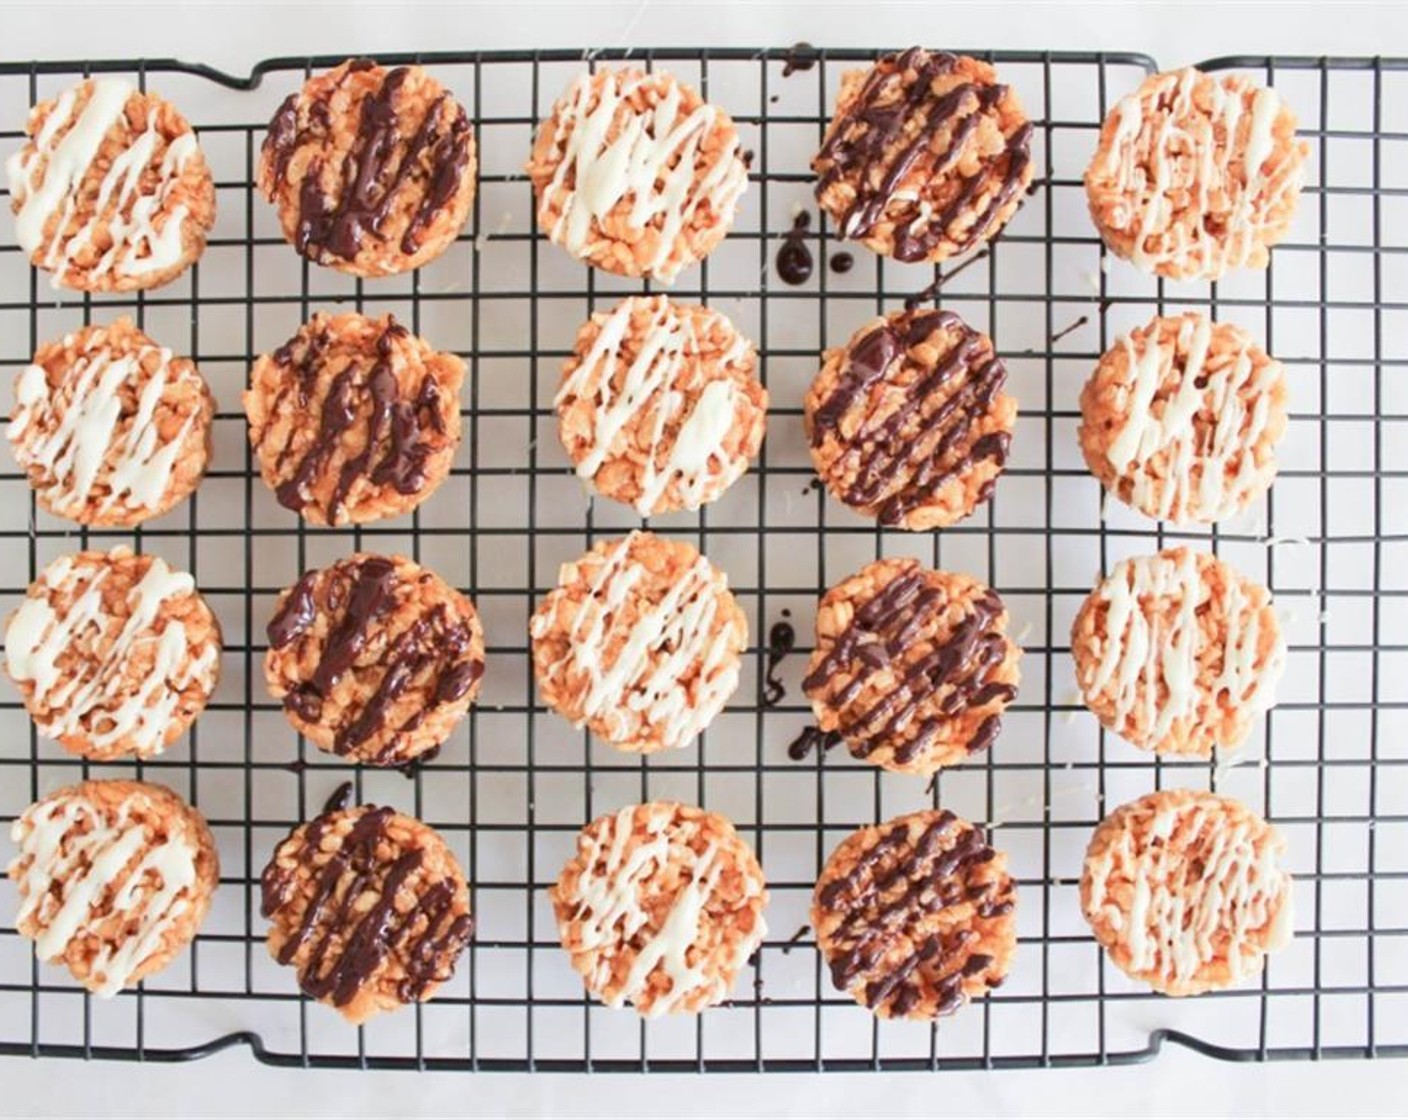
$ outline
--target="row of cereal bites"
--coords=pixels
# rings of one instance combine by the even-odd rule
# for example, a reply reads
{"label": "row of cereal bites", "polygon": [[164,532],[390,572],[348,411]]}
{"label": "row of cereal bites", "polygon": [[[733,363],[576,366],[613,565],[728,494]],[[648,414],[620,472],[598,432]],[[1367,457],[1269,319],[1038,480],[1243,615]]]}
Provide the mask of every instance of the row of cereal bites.
{"label": "row of cereal bites", "polygon": [[[630,1002],[643,1016],[699,1011],[728,999],[739,973],[763,944],[768,891],[757,858],[729,820],[674,802],[649,802],[599,817],[585,828],[550,892],[563,946],[589,991],[612,1008]],[[453,853],[434,828],[388,808],[350,805],[347,783],[316,818],[295,828],[277,845],[261,876],[261,913],[271,921],[267,947],[278,963],[294,967],[301,990],[359,1024],[376,1014],[430,998],[451,976],[474,931],[467,883]],[[110,997],[164,968],[198,933],[220,876],[212,833],[199,813],[163,785],[120,779],[88,781],[56,791],[30,807],[12,826],[21,853],[9,868],[21,899],[17,926],[44,960],[65,965],[82,986]],[[810,920],[835,986],[882,1018],[937,1019],[1003,983],[1017,949],[1016,884],[981,830],[946,811],[928,809],[855,831],[832,852],[813,891]],[[1188,995],[1229,986],[1259,974],[1265,954],[1283,943],[1291,926],[1290,880],[1279,865],[1280,835],[1235,801],[1208,793],[1166,790],[1122,807],[1101,823],[1090,842],[1080,884],[1082,907],[1098,940],[1122,970],[1168,995]]]}

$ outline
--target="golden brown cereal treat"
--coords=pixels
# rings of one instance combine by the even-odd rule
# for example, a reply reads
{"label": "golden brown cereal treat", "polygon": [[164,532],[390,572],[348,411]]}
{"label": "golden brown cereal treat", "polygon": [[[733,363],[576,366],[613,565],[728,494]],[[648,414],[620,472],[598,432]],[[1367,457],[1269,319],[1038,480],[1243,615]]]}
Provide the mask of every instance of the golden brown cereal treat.
{"label": "golden brown cereal treat", "polygon": [[1276,684],[1284,667],[1286,649],[1268,591],[1213,556],[1183,547],[1121,561],[1091,592],[1074,620],[1071,638],[1077,681],[1085,702],[1104,727],[1140,747],[1160,753],[1209,757],[1215,746],[1234,750],[1250,733],[1254,720],[1273,705]]}
{"label": "golden brown cereal treat", "polygon": [[202,254],[215,217],[215,192],[211,173],[191,126],[175,108],[154,94],[141,92],[125,78],[103,77],[85,80],[56,99],[35,105],[25,128],[30,140],[6,162],[17,241],[33,265],[51,272],[53,287],[94,292],[123,292],[158,287],[176,278]]}
{"label": "golden brown cereal treat", "polygon": [[379,277],[414,270],[434,259],[457,237],[466,220],[475,194],[476,158],[473,130],[462,106],[419,65],[386,70],[367,59],[355,59],[307,80],[301,91],[288,97],[274,116],[261,149],[257,183],[262,196],[277,206],[285,238],[307,259],[356,276]]}
{"label": "golden brown cereal treat", "polygon": [[188,574],[172,570],[162,559],[118,547],[109,552],[82,552],[57,558],[45,568],[7,624],[5,636],[6,669],[41,733],[57,740],[67,751],[97,761],[154,757],[185,732],[205,706],[218,682],[221,641],[218,623]]}
{"label": "golden brown cereal treat", "polygon": [[1260,87],[1243,75],[1227,74],[1215,77],[1191,68],[1152,76],[1115,106],[1105,121],[1085,179],[1091,217],[1110,251],[1145,271],[1173,279],[1219,279],[1230,267],[1266,267],[1269,247],[1285,238],[1298,201],[1308,144],[1295,138],[1296,118],[1272,89]]}
{"label": "golden brown cereal treat", "polygon": [[560,437],[578,472],[597,492],[634,506],[642,516],[698,507],[716,498],[741,475],[758,452],[764,435],[768,394],[755,377],[756,353],[725,316],[706,308],[672,302],[664,296],[628,296],[610,312],[595,315],[580,329],[556,399]]}
{"label": "golden brown cereal treat", "polygon": [[352,1024],[361,1024],[375,1014],[430,999],[439,985],[449,980],[472,932],[468,888],[453,854],[438,833],[420,821],[385,808],[363,807],[331,810],[292,831],[279,845],[262,874],[262,914],[272,920],[267,943],[274,960],[295,967],[302,992],[336,1009]]}
{"label": "golden brown cereal treat", "polygon": [[1080,885],[1081,906],[1097,940],[1126,974],[1169,996],[1186,996],[1237,985],[1261,973],[1265,954],[1289,943],[1294,928],[1290,875],[1279,865],[1286,849],[1283,835],[1240,802],[1211,792],[1165,789],[1118,808],[1098,826],[1089,844]]}
{"label": "golden brown cereal treat", "polygon": [[408,513],[426,499],[449,473],[462,432],[458,400],[466,366],[457,356],[435,350],[388,315],[376,320],[357,313],[317,314],[287,344],[257,360],[244,401],[249,421],[249,436],[265,479],[281,504],[317,524],[336,526]]}
{"label": "golden brown cereal treat", "polygon": [[628,1001],[647,1019],[668,1012],[697,1012],[727,998],[738,974],[767,933],[762,914],[769,897],[755,854],[726,818],[674,802],[650,802],[599,817],[580,832],[576,852],[549,893],[557,919],[561,941],[589,991],[613,1009]]}
{"label": "golden brown cereal treat", "polygon": [[209,462],[214,401],[193,362],[157,345],[124,316],[109,326],[91,325],[40,348],[16,380],[16,405],[6,434],[18,462],[27,473],[40,505],[51,513],[89,525],[129,527],[165,513],[195,490]]}
{"label": "golden brown cereal treat", "polygon": [[30,806],[11,826],[11,837],[21,850],[8,869],[21,901],[16,926],[22,935],[33,940],[38,959],[64,964],[81,985],[106,998],[161,970],[192,941],[207,912],[220,872],[214,840],[201,814],[164,786],[129,780],[88,781],[58,790]]}
{"label": "golden brown cereal treat", "polygon": [[323,569],[310,571],[282,595],[267,628],[266,682],[292,725],[320,748],[375,766],[400,766],[439,748],[476,697],[484,668],[483,633],[472,603],[433,573],[407,559],[359,553]]}
{"label": "golden brown cereal treat", "polygon": [[835,985],[881,1018],[938,1019],[1003,983],[1016,947],[1016,885],[1006,869],[1006,855],[990,847],[983,832],[946,810],[924,810],[856,831],[832,852],[815,888],[810,920]]}
{"label": "golden brown cereal treat", "polygon": [[638,531],[623,538],[600,542],[582,557],[561,567],[558,586],[544,599],[530,621],[533,664],[543,701],[578,727],[585,726],[620,750],[647,753],[684,746],[709,724],[736,688],[748,630],[745,616],[727,587],[727,577],[689,544]]}
{"label": "golden brown cereal treat", "polygon": [[924,530],[947,526],[965,517],[990,496],[1006,464],[1018,402],[1004,390],[1007,372],[988,338],[948,311],[904,310],[872,321],[855,333],[845,347],[829,350],[803,404],[814,467],[834,497],[887,526]]}
{"label": "golden brown cereal treat", "polygon": [[621,275],[672,282],[681,269],[706,257],[728,232],[748,179],[735,124],[722,109],[704,101],[693,88],[662,71],[603,70],[579,76],[556,103],[551,116],[541,123],[526,170],[536,191],[538,227],[552,240],[583,261]]}
{"label": "golden brown cereal treat", "polygon": [[1102,358],[1082,391],[1079,439],[1089,469],[1114,495],[1151,517],[1179,524],[1217,521],[1240,512],[1269,488],[1276,474],[1275,448],[1287,426],[1287,387],[1283,369],[1234,324],[1212,323],[1203,313],[1191,312],[1179,316],[1155,319],[1118,340]]}
{"label": "golden brown cereal treat", "polygon": [[875,252],[904,261],[940,261],[968,250],[995,236],[1020,206],[1034,171],[1029,152],[1031,129],[1015,91],[999,83],[994,67],[973,58],[915,48],[882,57],[870,70],[844,73],[836,108],[821,148],[810,166],[818,174],[817,199],[844,237],[860,241]]}
{"label": "golden brown cereal treat", "polygon": [[1006,636],[1007,610],[996,593],[966,575],[930,570],[911,557],[877,560],[825,593],[818,608],[816,645],[803,683],[822,732],[840,732],[853,755],[892,770],[928,775],[989,747],[1001,731],[1001,714],[1018,692],[1020,647]]}

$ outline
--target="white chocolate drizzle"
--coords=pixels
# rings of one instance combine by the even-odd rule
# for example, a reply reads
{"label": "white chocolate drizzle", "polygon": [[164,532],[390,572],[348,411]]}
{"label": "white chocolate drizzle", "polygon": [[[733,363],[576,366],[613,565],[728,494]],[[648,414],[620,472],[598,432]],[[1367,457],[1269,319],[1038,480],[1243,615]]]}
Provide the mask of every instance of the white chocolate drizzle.
{"label": "white chocolate drizzle", "polygon": [[[1081,682],[1087,699],[1109,694],[1114,704],[1114,726],[1118,731],[1131,725],[1147,729],[1146,742],[1152,747],[1166,739],[1176,724],[1197,721],[1201,704],[1213,704],[1225,696],[1229,707],[1257,714],[1270,708],[1285,659],[1285,644],[1278,631],[1266,657],[1258,664],[1262,633],[1262,613],[1248,600],[1241,577],[1229,569],[1225,574],[1220,605],[1224,621],[1221,649],[1217,652],[1221,667],[1210,691],[1199,688],[1200,665],[1209,652],[1199,628],[1198,609],[1209,601],[1210,592],[1199,571],[1196,553],[1185,549],[1121,561],[1093,592],[1098,601],[1108,604],[1103,650],[1088,683]],[[1234,749],[1238,743],[1220,743]]]}
{"label": "white chocolate drizzle", "polygon": [[[1300,190],[1303,162],[1293,155],[1275,162],[1275,123],[1282,104],[1273,88],[1256,88],[1247,113],[1242,89],[1189,68],[1156,76],[1114,106],[1115,129],[1103,167],[1117,192],[1138,201],[1112,223],[1118,228],[1136,227],[1129,260],[1148,272],[1167,266],[1175,272],[1212,278],[1248,262],[1261,243],[1270,217],[1285,197]],[[1216,198],[1228,198],[1232,210],[1215,235],[1204,221],[1174,224],[1172,195],[1196,192],[1198,214],[1208,215]],[[1195,89],[1210,101],[1206,112],[1194,102]],[[1238,137],[1242,116],[1248,116],[1245,139]],[[1169,108],[1148,112],[1164,100],[1172,100]],[[1148,151],[1147,171],[1139,155]]]}
{"label": "white chocolate drizzle", "polygon": [[[1106,455],[1116,474],[1132,478],[1131,502],[1137,507],[1176,524],[1217,521],[1237,512],[1245,495],[1274,474],[1274,461],[1259,464],[1254,450],[1271,421],[1272,390],[1280,369],[1269,360],[1255,366],[1247,337],[1238,332],[1239,344],[1234,354],[1217,354],[1211,364],[1208,359],[1215,328],[1206,315],[1195,313],[1180,317],[1177,340],[1167,347],[1160,344],[1159,322],[1151,324],[1138,345],[1129,334],[1119,340],[1128,361],[1129,386],[1115,401],[1123,415]],[[1187,359],[1158,415],[1151,406],[1174,367],[1178,349],[1186,351]],[[1205,431],[1194,421],[1200,412],[1212,413],[1214,423]]]}
{"label": "white chocolate drizzle", "polygon": [[[133,974],[160,947],[171,928],[190,907],[190,889],[195,885],[198,845],[185,820],[175,815],[167,823],[167,837],[159,841],[149,838],[141,821],[133,818],[134,809],[149,807],[146,796],[134,793],[117,806],[116,820],[110,823],[101,808],[73,791],[63,791],[30,807],[12,826],[11,836],[21,850],[9,873],[18,877],[22,896],[18,924],[36,923],[35,954],[44,961],[59,961],[74,938],[92,938],[98,946],[86,984],[99,996],[111,997],[128,984]],[[109,924],[113,917],[120,917],[123,937],[113,940]]]}
{"label": "white chocolate drizzle", "polygon": [[[1245,812],[1230,813],[1223,797],[1200,793],[1192,801],[1162,805],[1144,829],[1128,828],[1118,832],[1101,859],[1090,861],[1088,913],[1114,930],[1130,951],[1129,970],[1136,975],[1160,977],[1165,986],[1182,988],[1197,980],[1203,970],[1226,960],[1228,985],[1241,982],[1259,973],[1264,953],[1288,943],[1294,924],[1289,875],[1278,865],[1282,844],[1271,829]],[[1147,820],[1149,811],[1141,807],[1132,810]],[[1122,885],[1115,893],[1110,890],[1111,879]]]}
{"label": "white chocolate drizzle", "polygon": [[[98,486],[106,491],[97,505],[102,513],[120,505],[127,510],[155,510],[163,500],[196,416],[192,413],[169,441],[161,438],[159,409],[167,388],[199,381],[191,366],[173,368],[171,351],[145,345],[132,354],[113,354],[103,332],[94,332],[86,339],[84,351],[58,387],[50,388],[44,367],[27,365],[16,383],[17,408],[6,432],[22,468],[40,467],[49,480],[40,490],[57,513],[78,516]],[[140,373],[143,361],[154,354],[158,360],[139,392],[135,410],[124,422],[122,392]],[[72,335],[64,343],[73,346]]]}
{"label": "white chocolate drizzle", "polygon": [[[599,567],[572,620],[566,654],[546,669],[547,678],[585,682],[577,728],[598,717],[609,727],[608,739],[618,744],[657,736],[664,748],[683,747],[706,727],[737,687],[740,665],[733,644],[737,638],[731,618],[719,619],[721,598],[727,595],[726,579],[701,555],[657,602],[633,602],[652,575],[630,557],[632,545],[643,534],[634,532],[611,545],[597,560]],[[552,624],[551,612],[535,615],[530,628],[533,638],[543,637]],[[623,621],[628,604],[639,612],[630,624]],[[568,581],[572,565],[564,566],[562,581]]]}
{"label": "white chocolate drizzle", "polygon": [[[5,637],[6,668],[14,680],[33,684],[33,704],[48,710],[48,717],[35,719],[40,732],[54,739],[79,734],[100,751],[120,743],[144,758],[164,751],[164,736],[180,704],[182,691],[197,681],[212,690],[220,651],[214,639],[193,645],[182,622],[171,618],[159,631],[154,628],[163,605],[176,598],[196,593],[191,575],[174,571],[159,557],[153,557],[145,575],[127,592],[127,616],[104,659],[85,658],[73,669],[60,669],[59,658],[77,642],[95,643],[117,623],[103,604],[103,585],[110,569],[102,565],[76,564],[73,556],[62,556],[48,566],[9,623]],[[71,599],[62,615],[50,603],[53,594]],[[129,679],[139,663],[147,668],[134,682]],[[126,551],[119,549],[111,554],[114,559]]]}
{"label": "white chocolate drizzle", "polygon": [[[664,296],[628,298],[615,308],[602,324],[592,347],[561,387],[554,403],[559,407],[573,398],[591,401],[593,416],[589,449],[575,469],[581,479],[591,481],[613,454],[623,454],[622,437],[644,451],[639,493],[633,506],[644,516],[653,512],[672,484],[677,482],[684,509],[697,510],[713,488],[726,489],[748,466],[744,457],[727,457],[724,443],[733,428],[741,393],[727,369],[744,361],[749,343],[738,334],[717,363],[722,375],[707,380],[700,358],[700,345],[692,317],[679,312]],[[617,369],[632,314],[641,304],[652,305],[652,319],[617,387]],[[666,431],[672,421],[678,423],[673,437]]]}
{"label": "white chocolate drizzle", "polygon": [[[550,229],[550,237],[580,258],[587,254],[591,242],[603,236],[598,225],[623,199],[631,200],[626,220],[632,232],[642,232],[660,222],[654,252],[643,263],[645,273],[660,281],[672,281],[684,263],[671,257],[675,241],[703,207],[708,206],[712,221],[729,222],[747,182],[736,135],[730,136],[695,183],[703,143],[721,119],[721,113],[706,102],[681,118],[681,85],[670,80],[655,106],[639,112],[628,101],[638,90],[655,85],[656,76],[622,71],[595,83],[591,74],[583,74],[573,82],[544,127],[554,127],[553,146],[562,155],[539,205],[545,214],[551,201],[558,200],[562,210]],[[621,119],[617,136],[608,137],[619,111]]]}
{"label": "white chocolate drizzle", "polygon": [[[702,933],[705,908],[726,866],[713,840],[699,853],[689,845],[699,826],[688,820],[675,821],[674,807],[667,803],[623,807],[614,817],[609,845],[594,827],[584,834],[583,870],[576,885],[574,917],[583,952],[596,956],[586,981],[593,991],[603,992],[606,1005],[616,1008],[647,995],[651,975],[659,968],[670,981],[669,989],[658,994],[641,1012],[649,1019],[679,1009],[703,992],[706,1005],[726,998],[731,980],[765,936],[767,928],[760,917],[748,936],[735,939],[729,959],[720,964],[701,952],[693,965],[687,955]],[[650,933],[651,915],[641,906],[651,881],[670,869],[686,876],[658,928]],[[641,936],[645,937],[622,985],[610,991],[615,950]],[[742,899],[760,896],[764,888],[761,879],[744,874]],[[644,837],[635,836],[636,813],[645,807]]]}
{"label": "white chocolate drizzle", "polygon": [[[43,249],[39,260],[52,274],[53,287],[61,287],[76,254],[99,243],[100,230],[109,246],[87,273],[94,278],[110,274],[136,279],[177,266],[184,252],[182,229],[189,210],[184,204],[167,205],[186,163],[199,151],[194,132],[184,133],[167,143],[158,163],[155,156],[162,141],[154,109],[144,130],[114,157],[98,185],[91,217],[69,237],[65,233],[85,192],[83,187],[109,131],[118,123],[135,88],[128,80],[107,77],[91,79],[92,94],[75,120],[73,114],[79,90],[71,89],[60,96],[30,146],[13,155],[6,164],[12,196],[21,202],[16,221],[17,242],[31,257]],[[141,179],[154,162],[159,176],[154,189],[144,189]],[[57,213],[59,219],[48,232],[50,221]]]}

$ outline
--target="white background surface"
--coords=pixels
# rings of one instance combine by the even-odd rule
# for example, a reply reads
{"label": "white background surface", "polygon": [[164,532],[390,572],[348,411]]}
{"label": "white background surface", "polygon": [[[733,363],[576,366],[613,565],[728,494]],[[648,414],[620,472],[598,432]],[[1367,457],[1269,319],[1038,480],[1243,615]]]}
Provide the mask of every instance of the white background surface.
{"label": "white background surface", "polygon": [[[653,3],[611,4],[108,4],[104,5],[6,4],[0,7],[0,53],[5,59],[176,56],[243,72],[259,58],[276,54],[555,46],[786,45],[803,38],[819,45],[900,46],[915,42],[954,48],[1124,49],[1149,52],[1166,67],[1226,53],[1408,54],[1408,4],[1164,4],[842,3]],[[1143,1068],[1062,1072],[867,1076],[674,1078],[319,1073],[263,1069],[241,1050],[191,1066],[141,1068],[131,1065],[0,1061],[0,1111],[7,1114],[212,1115],[264,1114],[351,1115],[509,1114],[514,1115],[870,1115],[1148,1115],[1202,1113],[1251,1115],[1404,1113],[1402,1063],[1251,1066],[1218,1065],[1175,1050]]]}

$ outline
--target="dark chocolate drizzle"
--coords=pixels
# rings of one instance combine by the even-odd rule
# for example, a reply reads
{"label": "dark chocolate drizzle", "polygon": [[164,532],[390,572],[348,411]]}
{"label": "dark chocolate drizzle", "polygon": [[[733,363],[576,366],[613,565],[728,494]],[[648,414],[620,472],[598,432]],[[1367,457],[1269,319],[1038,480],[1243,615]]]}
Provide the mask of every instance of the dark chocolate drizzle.
{"label": "dark chocolate drizzle", "polygon": [[[274,488],[277,500],[286,508],[299,513],[309,504],[308,489],[331,467],[332,461],[367,402],[365,444],[359,452],[342,463],[328,504],[327,519],[336,523],[357,480],[365,478],[374,486],[391,488],[404,495],[418,494],[426,484],[428,460],[444,442],[432,440],[431,435],[444,436],[446,428],[437,380],[427,372],[413,398],[403,395],[393,365],[396,346],[410,335],[406,328],[389,315],[375,344],[375,359],[369,370],[352,361],[333,378],[322,401],[315,436],[289,475]],[[275,362],[291,371],[290,385],[281,392],[297,391],[299,407],[306,408],[313,397],[332,338],[325,321],[316,318],[307,330],[273,353]],[[293,454],[292,443],[277,454],[276,466],[281,472]]]}
{"label": "dark chocolate drizzle", "polygon": [[[334,199],[325,195],[321,181],[324,164],[316,159],[305,168],[299,196],[299,216],[294,239],[297,250],[312,260],[353,259],[368,241],[382,241],[395,198],[404,189],[417,191],[417,202],[398,245],[407,256],[417,252],[431,223],[456,194],[470,159],[471,127],[463,108],[446,92],[432,103],[416,132],[408,137],[402,132],[403,118],[397,106],[398,94],[412,73],[408,66],[389,70],[378,89],[362,99],[355,140],[343,157],[334,180],[342,186]],[[263,153],[271,162],[276,184],[285,180],[292,155],[303,145],[325,145],[333,125],[327,99],[306,102],[305,119],[300,122],[301,96],[293,94],[277,110],[263,144]],[[345,77],[375,68],[370,60],[358,60],[349,66]]]}
{"label": "dark chocolate drizzle", "polygon": [[[397,910],[396,893],[421,866],[424,854],[418,849],[406,851],[390,863],[377,857],[377,847],[385,840],[392,809],[368,807],[316,875],[313,890],[297,926],[278,953],[279,963],[288,965],[306,945],[312,949],[298,973],[300,988],[310,996],[343,1006],[349,1003],[389,958],[395,954],[405,972],[396,994],[405,1003],[422,999],[431,986],[448,980],[473,930],[469,914],[453,914],[456,886],[447,879],[437,880],[421,893],[410,910]],[[271,918],[294,898],[295,877],[278,866],[277,857],[263,871],[261,882],[261,913]],[[295,861],[304,865],[312,860],[331,821],[327,813],[306,825]],[[353,906],[368,892],[376,898],[359,917]],[[298,835],[297,829],[280,851]]]}
{"label": "dark chocolate drizzle", "polygon": [[[955,55],[915,48],[881,58],[846,115],[835,121],[814,165],[819,172],[818,197],[843,178],[855,186],[855,198],[841,220],[841,234],[848,238],[865,238],[885,216],[901,181],[921,159],[933,161],[926,174],[930,181],[944,180],[956,167],[983,114],[996,108],[1008,87],[964,82],[940,94],[933,93],[933,82],[955,70]],[[1001,154],[984,158],[976,175],[955,177],[952,196],[928,218],[912,204],[894,231],[894,256],[901,261],[927,260],[943,239],[951,239],[960,253],[984,239],[997,216],[1018,191],[1030,158],[1031,124],[1025,124],[1008,137]],[[944,128],[951,130],[946,152],[932,153],[933,139]],[[908,88],[902,85],[904,74],[912,69],[917,75]],[[977,203],[987,192],[986,204]]]}
{"label": "dark chocolate drizzle", "polygon": [[776,267],[779,278],[789,285],[798,286],[805,283],[812,274],[814,266],[813,256],[806,242],[807,232],[810,227],[811,217],[809,212],[801,211],[795,217],[792,225],[776,255]]}
{"label": "dark chocolate drizzle", "polygon": [[787,747],[788,757],[794,761],[803,761],[816,749],[820,757],[842,742],[842,735],[837,731],[823,732],[818,726],[810,725],[802,730]]}
{"label": "dark chocolate drizzle", "polygon": [[783,77],[790,77],[793,73],[810,71],[816,66],[818,59],[817,49],[811,44],[803,41],[794,44],[786,53],[782,72]]}
{"label": "dark chocolate drizzle", "polygon": [[[965,712],[1012,700],[1017,692],[1012,684],[988,679],[1006,659],[1008,641],[993,625],[1004,610],[1000,598],[990,590],[974,601],[949,635],[911,660],[906,659],[929,620],[949,606],[945,590],[931,582],[917,561],[909,560],[899,574],[855,610],[853,618],[802,683],[810,696],[820,696],[841,715],[840,731],[853,755],[864,759],[884,744],[892,747],[896,761],[905,765],[919,758],[949,720]],[[895,687],[863,711],[848,710],[874,673],[892,667],[899,678]],[[1001,729],[1001,714],[991,714],[977,727],[966,748],[972,753],[989,747]],[[921,714],[935,696],[946,689],[933,714]]]}
{"label": "dark chocolate drizzle", "polygon": [[776,674],[781,662],[795,647],[796,636],[794,629],[788,621],[777,621],[769,630],[764,696],[764,707],[774,707],[785,698],[786,692],[785,686]]}
{"label": "dark chocolate drizzle", "polygon": [[1049,342],[1052,343],[1058,342],[1089,322],[1089,318],[1086,314],[1081,316],[1062,329],[1056,332],[1050,336]]}
{"label": "dark chocolate drizzle", "polygon": [[[1009,456],[1010,434],[999,430],[974,439],[971,434],[975,421],[991,408],[1007,377],[1006,365],[952,311],[908,312],[880,323],[851,347],[839,384],[814,412],[811,437],[813,446],[821,445],[829,432],[848,447],[832,468],[850,479],[844,498],[852,507],[874,507],[875,516],[884,525],[900,525],[908,514],[978,462],[992,460],[1000,472]],[[937,330],[959,329],[961,338],[939,363],[906,388],[906,401],[877,422],[866,415],[853,433],[840,436],[841,419],[855,406],[867,413],[870,387],[886,378],[895,363]],[[980,494],[979,501],[990,495],[991,484]]]}
{"label": "dark chocolate drizzle", "polygon": [[985,249],[945,272],[937,276],[929,285],[904,300],[904,310],[912,311],[935,298],[946,283],[973,265],[989,256],[989,250]]}
{"label": "dark chocolate drizzle", "polygon": [[829,266],[832,272],[838,274],[845,274],[851,271],[855,263],[853,254],[846,251],[840,251],[833,254],[829,260]]}
{"label": "dark chocolate drizzle", "polygon": [[353,783],[349,781],[344,781],[337,787],[324,804],[322,812],[326,814],[345,810],[351,807],[353,800]]}
{"label": "dark chocolate drizzle", "polygon": [[896,941],[912,938],[919,922],[931,925],[935,916],[950,907],[973,904],[977,918],[986,920],[1009,914],[1015,904],[1013,882],[1007,875],[971,883],[975,871],[996,857],[981,831],[968,825],[955,832],[958,818],[944,810],[913,843],[904,820],[889,826],[848,872],[824,884],[817,898],[823,909],[842,913],[842,920],[830,935],[837,952],[828,960],[835,987],[848,991],[857,980],[864,979],[864,1002],[871,1008],[886,1006],[893,1015],[905,1016],[925,998],[927,988],[937,993],[937,1015],[949,1015],[969,1001],[962,982],[991,968],[993,959],[968,948],[980,935],[970,922],[956,923],[948,930],[929,934],[896,964],[885,961]]}

